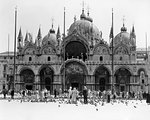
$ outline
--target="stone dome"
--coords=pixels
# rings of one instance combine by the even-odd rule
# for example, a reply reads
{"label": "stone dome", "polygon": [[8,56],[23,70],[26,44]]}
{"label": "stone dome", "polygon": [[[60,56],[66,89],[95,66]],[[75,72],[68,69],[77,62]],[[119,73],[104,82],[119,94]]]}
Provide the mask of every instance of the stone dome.
{"label": "stone dome", "polygon": [[93,23],[86,19],[80,19],[82,20],[78,20],[73,23],[70,27],[68,33],[69,36],[74,30],[78,30],[76,31],[86,36],[92,37],[93,35],[93,39],[100,39],[100,33],[98,28],[94,25],[93,24]]}
{"label": "stone dome", "polygon": [[56,46],[57,42],[57,38],[55,32],[56,31],[52,28],[53,29],[50,29],[49,33],[43,38],[42,43],[43,45],[51,43],[49,44],[51,44],[55,46]]}
{"label": "stone dome", "polygon": [[121,43],[122,43],[128,46],[133,46],[134,44],[132,40],[131,39],[130,35],[127,31],[127,28],[123,25],[122,29],[121,27],[121,32],[115,36],[113,43],[114,46],[116,46]]}

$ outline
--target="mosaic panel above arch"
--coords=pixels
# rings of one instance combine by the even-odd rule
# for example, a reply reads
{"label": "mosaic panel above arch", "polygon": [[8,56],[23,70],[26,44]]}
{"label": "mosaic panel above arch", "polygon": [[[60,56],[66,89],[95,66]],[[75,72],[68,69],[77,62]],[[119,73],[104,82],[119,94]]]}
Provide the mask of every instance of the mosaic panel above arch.
{"label": "mosaic panel above arch", "polygon": [[94,54],[109,54],[108,48],[104,46],[99,46],[95,49]]}
{"label": "mosaic panel above arch", "polygon": [[128,54],[128,50],[123,46],[120,46],[115,49],[115,54],[126,54],[127,55]]}
{"label": "mosaic panel above arch", "polygon": [[42,50],[42,54],[55,54],[56,52],[56,51],[53,47],[49,46],[48,47],[44,47]]}
{"label": "mosaic panel above arch", "polygon": [[31,54],[36,54],[36,52],[35,48],[34,48],[28,47],[30,48],[25,49],[24,54],[28,54],[26,55]]}

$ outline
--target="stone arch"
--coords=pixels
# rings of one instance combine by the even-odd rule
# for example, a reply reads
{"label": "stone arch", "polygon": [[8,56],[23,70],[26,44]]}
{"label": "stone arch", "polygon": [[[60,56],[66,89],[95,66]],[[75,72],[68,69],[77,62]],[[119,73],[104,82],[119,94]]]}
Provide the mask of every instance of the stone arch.
{"label": "stone arch", "polygon": [[[83,37],[79,35],[73,35],[75,34],[68,36],[64,41],[62,44],[61,53],[64,58],[64,54],[65,56],[65,60],[67,60],[67,57],[69,59],[73,57],[76,58],[81,59],[85,61],[87,58],[88,60],[88,56],[90,49],[89,44],[85,38],[81,38]],[[65,51],[65,55],[64,53]],[[68,49],[70,50],[67,50]]]}
{"label": "stone arch", "polygon": [[109,89],[110,89],[110,79],[111,73],[109,69],[107,67],[103,66],[99,66],[95,69],[94,73],[95,79],[95,89],[98,90],[103,91]]}
{"label": "stone arch", "polygon": [[53,67],[49,65],[41,65],[41,66],[38,71],[38,75],[39,75],[41,70],[44,68],[49,67],[53,72],[55,75],[55,71]]}
{"label": "stone arch", "polygon": [[146,68],[139,68],[137,72],[137,75],[141,75],[140,74],[142,70],[146,76],[147,74],[147,73],[145,69]]}
{"label": "stone arch", "polygon": [[52,67],[44,65],[45,66],[42,66],[39,70],[38,75],[39,73],[40,83],[40,89],[42,90],[46,88],[48,90],[52,93],[53,92],[53,88],[54,76],[54,69],[53,71]]}
{"label": "stone arch", "polygon": [[[94,54],[110,54],[110,50],[108,46],[105,44],[97,44],[94,48]],[[105,51],[104,52],[104,50],[105,50]]]}
{"label": "stone arch", "polygon": [[117,73],[115,72],[121,68],[127,69],[131,74],[132,76],[133,74],[132,68],[131,70],[129,66],[121,65],[122,66],[117,66],[114,71],[114,74]]}
{"label": "stone arch", "polygon": [[28,46],[23,50],[23,54],[29,55],[33,55],[37,53],[37,51],[35,47],[33,46]]}
{"label": "stone arch", "polygon": [[35,75],[32,69],[28,68],[23,68],[20,72],[19,76],[20,74],[20,82],[23,83],[21,86],[23,90],[25,88],[29,90],[33,90],[34,89],[33,86],[34,88]]}
{"label": "stone arch", "polygon": [[116,91],[121,92],[128,91],[129,93],[130,89],[130,79],[132,75],[132,74],[128,68],[126,67],[122,67],[124,66],[120,67],[116,70],[114,75],[115,77],[115,87]]}
{"label": "stone arch", "polygon": [[130,54],[130,50],[129,49],[126,45],[122,44],[117,45],[114,49],[114,54],[124,54],[129,55]]}
{"label": "stone arch", "polygon": [[[88,73],[87,74],[87,69],[85,65],[80,62],[75,61],[71,60],[71,61],[65,63],[65,68],[63,64],[63,66],[60,72],[62,72],[60,73],[64,76],[63,79],[62,84],[65,84],[65,89],[68,89],[70,86],[75,87],[79,90],[82,90],[84,85],[86,84],[86,76]],[[65,76],[65,80],[64,78]]]}
{"label": "stone arch", "polygon": [[56,54],[56,50],[55,46],[54,46],[50,44],[51,45],[46,45],[42,46],[42,48],[40,50],[40,54]]}

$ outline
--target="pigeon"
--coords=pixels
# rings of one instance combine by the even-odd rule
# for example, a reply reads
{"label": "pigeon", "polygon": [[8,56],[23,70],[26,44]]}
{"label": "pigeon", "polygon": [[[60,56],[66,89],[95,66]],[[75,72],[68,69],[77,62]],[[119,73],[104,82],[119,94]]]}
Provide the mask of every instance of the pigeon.
{"label": "pigeon", "polygon": [[98,108],[96,108],[96,111],[98,111]]}
{"label": "pigeon", "polygon": [[134,108],[137,108],[135,105]]}

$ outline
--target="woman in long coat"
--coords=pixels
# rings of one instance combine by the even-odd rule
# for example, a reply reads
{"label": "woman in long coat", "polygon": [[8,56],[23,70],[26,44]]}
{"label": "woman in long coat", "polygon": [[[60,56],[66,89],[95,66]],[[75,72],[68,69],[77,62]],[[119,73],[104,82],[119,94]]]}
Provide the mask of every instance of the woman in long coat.
{"label": "woman in long coat", "polygon": [[72,91],[72,95],[71,102],[72,103],[76,104],[77,102],[77,98],[78,92],[75,87]]}

